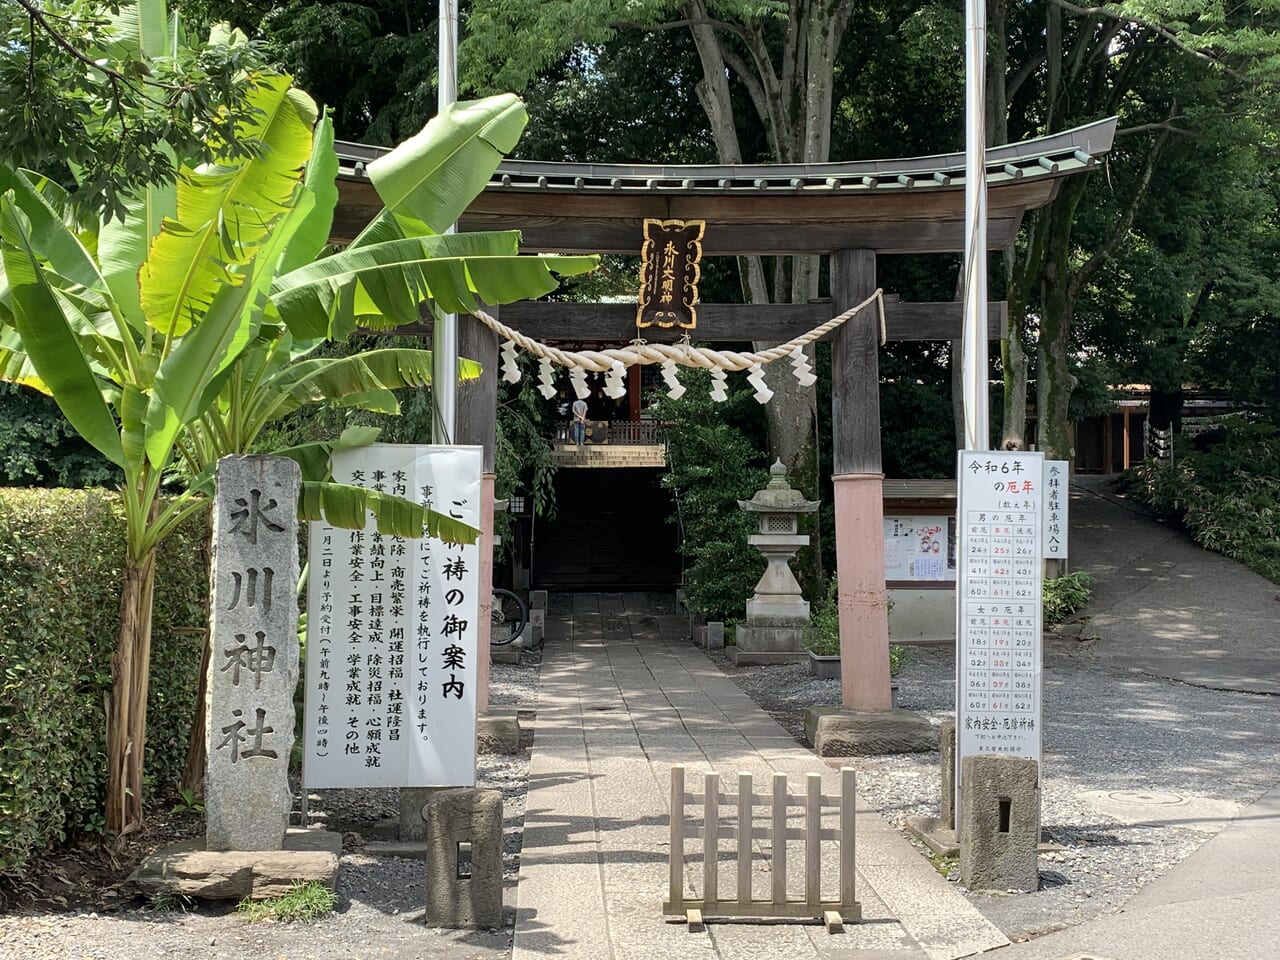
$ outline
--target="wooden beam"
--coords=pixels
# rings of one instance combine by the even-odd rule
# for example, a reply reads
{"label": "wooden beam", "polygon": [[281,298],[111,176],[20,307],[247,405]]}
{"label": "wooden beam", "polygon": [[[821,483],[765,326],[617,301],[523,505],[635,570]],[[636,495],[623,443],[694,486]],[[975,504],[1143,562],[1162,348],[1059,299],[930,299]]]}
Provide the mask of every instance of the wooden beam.
{"label": "wooden beam", "polygon": [[[838,329],[832,352],[832,426],[833,476],[881,473],[878,349],[879,330],[873,315],[863,314]],[[831,261],[831,280],[836,309],[842,310],[862,301],[876,288],[876,254],[864,248],[834,251]]]}
{"label": "wooden beam", "polygon": [[[636,336],[634,304],[525,301],[503,306],[502,321],[532,338],[545,341],[566,340],[628,341]],[[814,328],[835,315],[835,307],[828,301],[799,304],[753,305],[737,304],[701,304],[698,308],[698,327],[689,333],[693,340],[707,342],[756,341],[785,341]],[[885,306],[887,339],[897,341],[951,340],[961,337],[963,304],[956,302],[919,303],[898,301],[886,296]],[[1002,301],[989,304],[988,329],[991,340],[1001,339],[1007,329],[1007,303]],[[676,342],[685,334],[684,330],[649,327],[642,332],[643,338],[655,342]],[[417,324],[392,331],[397,335],[430,335],[430,324]]]}

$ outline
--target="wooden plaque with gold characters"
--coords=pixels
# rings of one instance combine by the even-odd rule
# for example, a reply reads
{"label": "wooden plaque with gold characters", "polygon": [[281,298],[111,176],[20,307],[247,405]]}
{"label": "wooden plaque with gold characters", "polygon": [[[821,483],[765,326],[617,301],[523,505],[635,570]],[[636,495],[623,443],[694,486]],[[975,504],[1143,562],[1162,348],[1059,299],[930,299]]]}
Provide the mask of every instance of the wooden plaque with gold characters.
{"label": "wooden plaque with gold characters", "polygon": [[696,221],[645,219],[640,288],[638,299],[636,325],[639,330],[648,327],[695,329],[697,320],[698,288],[705,221]]}

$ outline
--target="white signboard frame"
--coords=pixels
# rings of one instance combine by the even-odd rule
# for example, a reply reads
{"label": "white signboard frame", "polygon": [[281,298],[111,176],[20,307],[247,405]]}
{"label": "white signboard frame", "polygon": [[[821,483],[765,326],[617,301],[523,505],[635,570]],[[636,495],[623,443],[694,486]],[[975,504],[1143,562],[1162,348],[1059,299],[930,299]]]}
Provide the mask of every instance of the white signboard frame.
{"label": "white signboard frame", "polygon": [[962,761],[968,755],[998,753],[1040,760],[1042,751],[1042,523],[1045,469],[1041,452],[960,451],[958,465],[959,564],[957,586],[956,806],[959,810]]}
{"label": "white signboard frame", "polygon": [[1045,559],[1066,559],[1068,555],[1068,514],[1070,471],[1070,462],[1063,460],[1044,460],[1044,500],[1042,537],[1043,545],[1043,555]]}
{"label": "white signboard frame", "polygon": [[[348,530],[313,521],[310,530],[303,780],[305,788],[474,786],[476,749],[476,695],[480,600],[479,545],[452,545],[433,538],[412,539],[379,534],[370,515],[363,530]],[[477,528],[480,524],[482,447],[374,444],[334,451],[332,465],[334,480],[406,497]]]}

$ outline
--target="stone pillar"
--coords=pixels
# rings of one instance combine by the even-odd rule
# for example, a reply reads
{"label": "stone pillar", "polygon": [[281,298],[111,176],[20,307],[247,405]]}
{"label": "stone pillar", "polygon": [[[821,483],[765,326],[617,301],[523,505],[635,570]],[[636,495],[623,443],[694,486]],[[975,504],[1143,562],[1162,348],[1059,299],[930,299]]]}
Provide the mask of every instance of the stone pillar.
{"label": "stone pillar", "polygon": [[208,850],[281,850],[292,803],[287,774],[294,737],[294,693],[299,675],[296,588],[299,577],[297,505],[300,487],[300,467],[290,459],[260,456],[236,456],[220,459],[216,469],[210,621],[211,657],[207,677],[206,735],[208,742],[205,800]]}
{"label": "stone pillar", "polygon": [[882,478],[876,474],[833,476],[837,548],[838,596],[842,670],[841,677],[843,708],[856,711],[886,711],[892,708],[889,656],[887,601],[884,584]]}
{"label": "stone pillar", "polygon": [[427,838],[427,895],[425,922],[427,926],[454,928],[482,927],[493,928],[502,926],[502,794],[492,789],[464,788],[441,790],[431,797],[424,810]]}
{"label": "stone pillar", "polygon": [[940,763],[941,768],[940,819],[942,828],[955,831],[955,774],[956,752],[956,728],[954,719],[941,722],[939,739]]}
{"label": "stone pillar", "polygon": [[1002,755],[980,754],[963,757],[962,763],[962,797],[957,826],[959,830],[961,882],[971,890],[1013,890],[1035,892],[1039,886],[1037,849],[1040,835],[1040,793],[1038,783],[1038,763],[1032,759]]}

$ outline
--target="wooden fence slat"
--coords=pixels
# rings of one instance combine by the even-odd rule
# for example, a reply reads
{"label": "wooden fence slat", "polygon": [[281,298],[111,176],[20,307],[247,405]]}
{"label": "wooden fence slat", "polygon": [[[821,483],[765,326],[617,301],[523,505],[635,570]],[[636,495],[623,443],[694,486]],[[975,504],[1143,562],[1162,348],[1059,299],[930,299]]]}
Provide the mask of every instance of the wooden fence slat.
{"label": "wooden fence slat", "polygon": [[[665,914],[684,915],[692,931],[703,917],[825,918],[829,932],[840,932],[844,922],[861,919],[861,909],[855,898],[856,775],[852,768],[842,768],[838,804],[822,792],[822,774],[806,774],[803,797],[789,793],[786,773],[774,772],[769,794],[756,793],[751,773],[739,771],[736,793],[722,792],[718,773],[705,773],[703,793],[685,791],[685,767],[671,766],[671,845],[669,867],[670,895],[663,909]],[[769,850],[761,854],[771,872],[770,899],[753,899],[753,840],[767,834],[770,840]],[[822,841],[839,842],[839,899],[823,900]],[[787,841],[800,839],[804,846],[804,899],[789,899]],[[734,898],[719,898],[720,842],[734,839],[737,884]],[[702,837],[703,889],[686,897],[687,844]],[[768,826],[755,828],[755,809],[768,807]],[[721,806],[736,808],[736,817],[728,824],[720,825]],[[836,826],[824,827],[824,811],[838,810]],[[791,809],[803,810],[803,821],[793,828]],[[702,807],[700,823],[693,810]]]}
{"label": "wooden fence slat", "polygon": [[738,801],[737,806],[738,826],[737,849],[737,898],[739,903],[745,905],[750,903],[752,894],[751,870],[752,866],[752,775],[748,772],[738,772]]}
{"label": "wooden fence slat", "polygon": [[685,818],[684,797],[684,766],[674,764],[671,769],[670,839],[669,851],[669,901],[674,906],[681,904],[684,898],[684,842],[683,831]]}
{"label": "wooden fence slat", "polygon": [[806,876],[805,888],[806,892],[806,903],[816,909],[821,901],[820,895],[821,841],[819,834],[821,827],[821,775],[813,773],[806,775],[807,794],[805,830]]}
{"label": "wooden fence slat", "polygon": [[703,857],[703,899],[707,904],[718,900],[718,875],[719,843],[718,838],[719,806],[718,773],[706,773],[705,778]]}
{"label": "wooden fence slat", "polygon": [[786,803],[787,787],[787,777],[785,773],[775,772],[773,776],[773,792],[771,844],[772,866],[772,903],[777,904],[785,903],[787,896],[786,856],[787,846],[787,807]]}
{"label": "wooden fence slat", "polygon": [[856,903],[855,890],[856,777],[854,769],[845,766],[841,771],[841,786],[842,804],[840,812],[839,866],[840,884],[840,900],[846,907]]}

